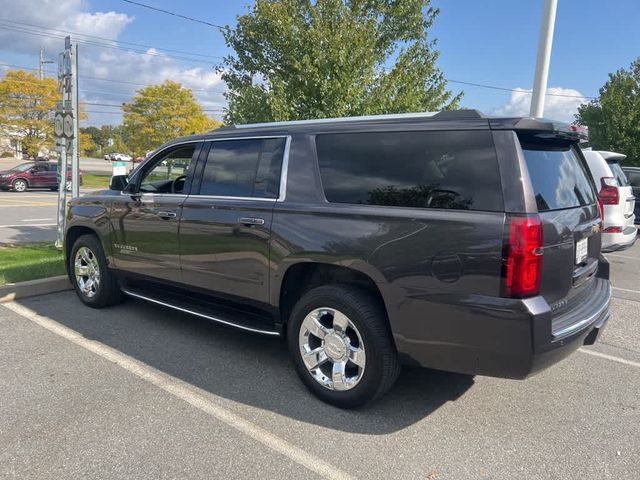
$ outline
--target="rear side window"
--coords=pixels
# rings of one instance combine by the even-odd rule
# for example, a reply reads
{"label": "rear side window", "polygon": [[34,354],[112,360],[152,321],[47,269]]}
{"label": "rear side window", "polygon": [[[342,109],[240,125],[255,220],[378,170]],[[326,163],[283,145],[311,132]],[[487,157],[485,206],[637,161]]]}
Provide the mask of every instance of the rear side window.
{"label": "rear side window", "polygon": [[569,143],[531,139],[521,136],[520,139],[532,184],[537,206],[540,212],[572,208],[593,204],[596,200],[593,184],[590,179],[585,166],[576,151],[576,147]]}
{"label": "rear side window", "polygon": [[490,131],[429,131],[407,132],[384,132],[329,134],[317,136],[316,141],[321,177],[326,198],[329,202],[404,207],[497,211],[503,210],[502,190],[496,157]]}
{"label": "rear side window", "polygon": [[626,174],[629,180],[630,185],[636,187],[640,187],[640,171],[632,171],[626,170]]}
{"label": "rear side window", "polygon": [[279,193],[280,177],[284,152],[285,138],[270,138],[268,139],[245,139],[212,142],[206,162],[202,178],[199,194],[203,195],[239,197],[277,198]]}
{"label": "rear side window", "polygon": [[630,185],[624,172],[620,166],[617,162],[607,162],[613,174],[617,181],[619,186],[627,186]]}

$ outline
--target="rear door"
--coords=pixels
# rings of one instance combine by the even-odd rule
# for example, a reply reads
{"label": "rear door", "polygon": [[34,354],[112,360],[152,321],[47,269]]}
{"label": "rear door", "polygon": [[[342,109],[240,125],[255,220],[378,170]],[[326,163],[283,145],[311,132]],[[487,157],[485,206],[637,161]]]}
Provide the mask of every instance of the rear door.
{"label": "rear door", "polygon": [[266,303],[268,299],[269,245],[273,207],[280,193],[280,180],[287,137],[282,137],[219,140],[210,142],[198,166],[198,181],[194,181],[193,191],[184,202],[180,224],[180,254],[184,283],[226,295],[231,295]]}
{"label": "rear door", "polygon": [[527,167],[538,211],[543,224],[543,236],[544,244],[541,292],[553,310],[567,307],[587,295],[597,272],[601,246],[600,219],[595,186],[587,169],[586,163],[575,143],[562,139],[557,139],[522,133],[518,135]]}

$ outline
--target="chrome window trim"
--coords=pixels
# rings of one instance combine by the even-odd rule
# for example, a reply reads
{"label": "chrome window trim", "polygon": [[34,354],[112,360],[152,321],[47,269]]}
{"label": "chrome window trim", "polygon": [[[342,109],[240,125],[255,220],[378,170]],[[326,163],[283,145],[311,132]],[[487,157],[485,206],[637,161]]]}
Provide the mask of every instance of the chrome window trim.
{"label": "chrome window trim", "polygon": [[275,203],[278,200],[275,198],[251,197],[231,196],[206,195],[202,195],[190,194],[189,198],[197,199],[202,198],[202,199],[225,200],[230,200],[253,201],[258,201]]}

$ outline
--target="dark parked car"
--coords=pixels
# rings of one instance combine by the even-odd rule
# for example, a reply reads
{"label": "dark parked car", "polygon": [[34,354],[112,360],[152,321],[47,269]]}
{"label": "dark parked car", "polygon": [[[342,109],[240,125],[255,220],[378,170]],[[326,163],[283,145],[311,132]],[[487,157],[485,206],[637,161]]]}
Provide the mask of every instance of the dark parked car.
{"label": "dark parked car", "polygon": [[[36,162],[27,162],[16,166],[6,171],[0,171],[0,189],[5,190],[11,189],[16,192],[23,192],[30,188],[49,188],[56,191],[58,187],[57,180],[57,164],[44,161],[38,161]],[[67,190],[71,190],[71,172],[68,172],[66,185]],[[80,171],[79,178],[81,186],[82,184],[82,173]]]}
{"label": "dark parked car", "polygon": [[563,358],[583,344],[592,344],[607,320],[611,294],[608,263],[601,255],[601,221],[596,191],[577,143],[580,138],[568,126],[527,118],[488,118],[474,110],[235,126],[169,142],[147,159],[130,177],[113,177],[111,190],[70,201],[65,245],[68,273],[82,302],[96,309],[119,301],[124,294],[249,331],[286,337],[295,367],[306,386],[323,400],[342,407],[355,407],[379,397],[392,386],[403,363],[463,373],[523,378]]}
{"label": "dark parked car", "polygon": [[622,169],[626,176],[628,180],[629,185],[632,187],[634,195],[636,199],[635,206],[635,221],[636,225],[640,224],[640,167],[631,167],[623,166]]}

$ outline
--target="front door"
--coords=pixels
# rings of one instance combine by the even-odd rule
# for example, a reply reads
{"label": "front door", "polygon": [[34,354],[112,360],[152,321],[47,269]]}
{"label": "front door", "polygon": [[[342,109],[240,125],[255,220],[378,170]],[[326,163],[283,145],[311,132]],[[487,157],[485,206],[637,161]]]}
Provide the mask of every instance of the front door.
{"label": "front door", "polygon": [[208,147],[208,153],[200,157],[205,163],[199,180],[184,203],[180,226],[181,261],[184,283],[220,293],[266,303],[268,299],[269,255],[270,228],[274,205],[279,195],[281,171],[286,141],[285,137],[212,141]]}
{"label": "front door", "polygon": [[113,227],[112,244],[113,255],[116,268],[122,271],[162,280],[177,282],[181,281],[179,252],[178,229],[183,205],[190,182],[198,148],[198,143],[188,143],[166,149],[160,152],[143,167],[141,171],[132,176],[131,182],[127,188],[114,202],[111,217]]}
{"label": "front door", "polygon": [[47,181],[48,173],[48,168],[47,164],[41,163],[35,163],[31,169],[29,175],[29,182],[32,187],[40,187],[49,186]]}

